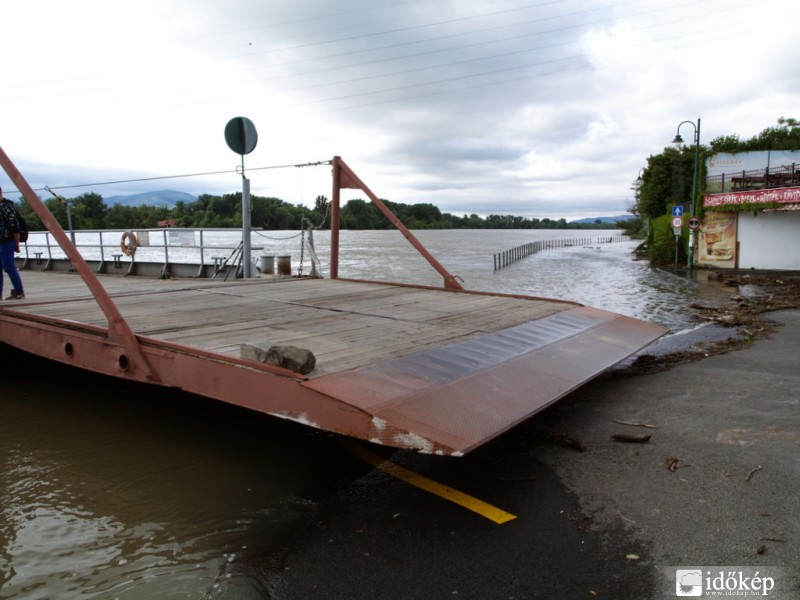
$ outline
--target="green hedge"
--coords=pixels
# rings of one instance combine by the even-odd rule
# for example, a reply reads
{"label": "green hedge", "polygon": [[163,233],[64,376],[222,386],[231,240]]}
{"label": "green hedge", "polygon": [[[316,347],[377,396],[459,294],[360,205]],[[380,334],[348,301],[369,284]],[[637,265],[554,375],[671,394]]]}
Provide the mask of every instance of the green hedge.
{"label": "green hedge", "polygon": [[[672,215],[664,215],[651,221],[651,228],[648,246],[648,259],[653,266],[675,265],[675,249],[676,241],[671,222]],[[678,242],[678,265],[685,265],[687,261],[688,235],[684,227]]]}

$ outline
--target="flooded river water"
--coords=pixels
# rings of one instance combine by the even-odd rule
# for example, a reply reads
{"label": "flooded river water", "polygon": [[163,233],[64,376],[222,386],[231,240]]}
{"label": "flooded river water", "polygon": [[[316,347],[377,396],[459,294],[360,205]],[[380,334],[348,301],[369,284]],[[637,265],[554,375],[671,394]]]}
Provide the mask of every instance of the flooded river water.
{"label": "flooded river water", "polygon": [[[280,560],[288,539],[316,517],[324,494],[366,469],[333,443],[327,434],[178,392],[128,383],[80,372],[5,348],[0,348],[5,374],[0,400],[0,599],[127,598],[270,598],[271,574],[281,569]],[[564,236],[589,237],[595,232],[513,231],[422,231],[418,237],[449,270],[473,289],[563,298],[661,323],[677,331],[693,327],[685,305],[692,301],[710,302],[729,296],[729,291],[695,283],[691,279],[653,269],[630,258],[635,243],[583,245],[538,253],[495,273],[492,254],[527,242]],[[342,232],[340,276],[441,285],[441,278],[411,250],[398,232]],[[260,240],[270,253],[300,253],[295,240],[278,241],[280,232]],[[327,259],[327,234],[318,232],[316,242],[323,265]]]}

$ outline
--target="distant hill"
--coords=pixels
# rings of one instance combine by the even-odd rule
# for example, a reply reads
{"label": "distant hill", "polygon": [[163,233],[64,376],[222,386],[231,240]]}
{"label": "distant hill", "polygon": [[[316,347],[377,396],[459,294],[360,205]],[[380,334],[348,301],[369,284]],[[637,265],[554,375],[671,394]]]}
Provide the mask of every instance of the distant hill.
{"label": "distant hill", "polygon": [[140,206],[144,205],[161,207],[172,208],[180,201],[188,203],[196,201],[196,197],[190,194],[183,192],[171,190],[157,190],[159,191],[146,192],[124,196],[115,196],[104,199],[107,206],[119,205],[128,206]]}
{"label": "distant hill", "polygon": [[577,220],[572,221],[569,223],[584,224],[589,224],[594,223],[598,220],[603,223],[616,223],[622,221],[626,221],[634,217],[630,214],[626,214],[624,215],[597,217],[585,218]]}

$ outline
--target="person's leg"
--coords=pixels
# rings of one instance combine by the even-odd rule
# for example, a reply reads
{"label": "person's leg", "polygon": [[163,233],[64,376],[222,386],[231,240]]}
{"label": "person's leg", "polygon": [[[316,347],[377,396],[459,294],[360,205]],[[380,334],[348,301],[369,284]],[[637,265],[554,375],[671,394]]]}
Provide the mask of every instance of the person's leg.
{"label": "person's leg", "polygon": [[[14,250],[15,246],[14,241],[0,244],[0,260],[2,260],[2,269],[8,274],[12,287],[12,293],[15,292],[20,295],[24,295],[24,291],[23,284],[15,263],[15,254]],[[0,297],[2,297],[2,286],[0,286]]]}
{"label": "person's leg", "polygon": [[[0,242],[0,300],[4,299],[3,298],[3,286],[5,267],[5,248],[6,244]],[[13,252],[13,245],[12,250]]]}

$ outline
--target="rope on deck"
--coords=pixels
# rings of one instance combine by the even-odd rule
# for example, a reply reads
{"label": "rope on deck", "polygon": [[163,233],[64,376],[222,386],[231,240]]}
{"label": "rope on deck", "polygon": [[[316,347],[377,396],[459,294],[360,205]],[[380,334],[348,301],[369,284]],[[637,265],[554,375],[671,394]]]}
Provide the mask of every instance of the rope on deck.
{"label": "rope on deck", "polygon": [[544,250],[580,246],[596,246],[602,244],[618,243],[630,241],[630,237],[621,235],[596,238],[568,238],[552,240],[544,240],[527,243],[493,255],[494,261],[494,270],[498,271],[526,257]]}

